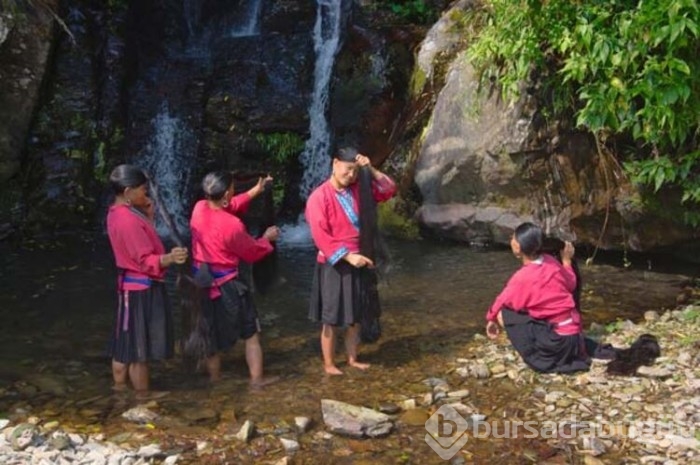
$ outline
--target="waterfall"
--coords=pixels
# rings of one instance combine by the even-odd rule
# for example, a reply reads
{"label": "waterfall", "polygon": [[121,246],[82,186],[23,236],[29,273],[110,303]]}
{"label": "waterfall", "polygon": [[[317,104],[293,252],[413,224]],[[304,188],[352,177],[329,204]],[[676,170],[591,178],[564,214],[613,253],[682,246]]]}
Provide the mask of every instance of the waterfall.
{"label": "waterfall", "polygon": [[[192,172],[191,154],[195,147],[195,137],[189,128],[178,118],[171,115],[166,101],[162,106],[157,116],[151,121],[153,126],[153,134],[138,163],[149,175],[154,181],[158,187],[160,195],[175,223],[179,233],[183,235],[189,231],[189,213],[187,192]],[[169,232],[161,221],[157,220],[157,228],[160,236],[169,236]]]}
{"label": "waterfall", "polygon": [[259,20],[262,7],[262,0],[244,0],[246,7],[243,11],[243,13],[239,19],[238,24],[234,26],[231,32],[231,37],[244,37],[258,35],[260,32]]}
{"label": "waterfall", "polygon": [[329,86],[340,37],[341,13],[342,0],[318,0],[317,13],[313,36],[316,55],[316,60],[314,72],[314,85],[311,104],[309,108],[310,130],[310,136],[305,145],[304,151],[301,156],[301,160],[304,170],[300,186],[300,194],[305,200],[312,190],[328,177],[330,170],[330,152],[331,136],[326,117],[326,113],[328,105]]}

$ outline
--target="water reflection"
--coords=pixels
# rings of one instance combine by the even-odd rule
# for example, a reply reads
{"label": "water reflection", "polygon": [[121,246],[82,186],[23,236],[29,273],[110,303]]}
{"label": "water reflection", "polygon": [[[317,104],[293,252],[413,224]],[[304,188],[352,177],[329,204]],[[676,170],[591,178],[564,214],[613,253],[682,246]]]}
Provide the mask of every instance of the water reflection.
{"label": "water reflection", "polygon": [[[346,369],[346,376],[329,379],[322,375],[317,328],[307,320],[307,302],[315,256],[313,248],[281,248],[279,257],[280,281],[265,295],[255,295],[263,326],[263,343],[268,373],[281,375],[285,380],[257,394],[246,390],[247,373],[241,343],[224,357],[224,382],[213,389],[207,385],[205,374],[184,372],[178,360],[153,366],[154,388],[170,390],[171,394],[158,402],[168,434],[228,434],[239,425],[235,420],[252,419],[263,431],[285,421],[292,424],[294,415],[310,416],[320,429],[320,399],[329,398],[369,406],[426,392],[421,380],[430,376],[445,376],[449,363],[475,332],[483,332],[485,310],[519,263],[506,251],[479,252],[457,245],[391,242],[393,269],[381,286],[384,336],[378,343],[361,347],[361,357],[374,365],[367,373]],[[0,279],[0,413],[11,414],[19,408],[42,417],[58,417],[63,424],[83,424],[110,433],[132,428],[119,417],[127,405],[109,394],[111,375],[104,353],[116,300],[114,285],[115,275],[108,246],[104,239],[68,239],[51,244],[29,244],[19,251],[3,250]],[[639,318],[644,311],[673,306],[683,276],[601,265],[583,268],[584,289],[582,298],[585,321],[609,321],[618,318]],[[380,441],[377,449],[363,452],[394,462],[407,453],[422,463],[440,463],[422,440],[425,430],[405,428]],[[303,435],[301,457],[309,458],[311,463],[323,463],[324,452],[316,442],[307,451],[303,443],[312,439]],[[337,438],[327,443],[328,452],[356,447]],[[333,455],[331,463],[340,463],[347,458]]]}

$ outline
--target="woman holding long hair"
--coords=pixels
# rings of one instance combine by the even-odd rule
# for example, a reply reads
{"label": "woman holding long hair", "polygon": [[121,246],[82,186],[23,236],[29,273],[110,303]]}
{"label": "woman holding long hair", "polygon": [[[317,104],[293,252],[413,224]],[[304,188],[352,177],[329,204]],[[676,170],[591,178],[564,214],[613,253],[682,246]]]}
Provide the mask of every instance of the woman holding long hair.
{"label": "woman holding long hair", "polygon": [[211,281],[201,312],[205,323],[206,368],[213,383],[221,378],[221,364],[220,353],[233,346],[239,338],[245,339],[245,355],[250,375],[251,387],[261,387],[274,379],[263,376],[263,355],[259,337],[260,329],[258,315],[247,285],[241,279],[238,267],[241,260],[248,263],[255,263],[274,251],[272,243],[279,237],[279,229],[275,226],[268,227],[261,237],[256,239],[247,232],[244,224],[238,216],[246,212],[252,199],[262,193],[272,178],[261,178],[253,188],[234,197],[233,175],[225,170],[206,174],[201,185],[206,199],[196,202],[191,219],[193,263],[196,269],[195,279],[203,273],[211,274]]}
{"label": "woman holding long hair", "polygon": [[[342,371],[337,367],[334,359],[337,334],[344,329],[348,365],[361,370],[367,369],[369,365],[358,360],[358,348],[363,331],[378,323],[379,313],[379,301],[374,270],[379,263],[375,257],[372,237],[364,239],[374,226],[363,221],[367,208],[374,209],[376,202],[388,201],[396,193],[396,186],[393,180],[371,165],[369,158],[350,146],[334,151],[330,178],[312,192],[307,202],[305,216],[318,251],[310,302],[309,317],[312,321],[321,323],[321,343],[324,371],[330,375],[341,375]],[[363,177],[368,181],[365,189],[360,189]],[[367,196],[372,203],[362,202]],[[379,337],[375,332],[369,340]],[[360,176],[361,169],[368,177]],[[368,195],[363,195],[362,191],[366,190]]]}
{"label": "woman holding long hair", "polygon": [[174,247],[168,254],[152,223],[153,205],[148,195],[148,179],[144,172],[135,166],[124,164],[116,167],[112,172],[109,180],[115,199],[108,212],[106,221],[108,234],[118,270],[118,308],[109,352],[112,359],[112,370],[115,390],[124,390],[130,382],[139,395],[149,390],[149,361],[171,358],[174,350],[172,314],[164,282],[165,271],[171,265],[185,263],[189,251],[182,247]]}

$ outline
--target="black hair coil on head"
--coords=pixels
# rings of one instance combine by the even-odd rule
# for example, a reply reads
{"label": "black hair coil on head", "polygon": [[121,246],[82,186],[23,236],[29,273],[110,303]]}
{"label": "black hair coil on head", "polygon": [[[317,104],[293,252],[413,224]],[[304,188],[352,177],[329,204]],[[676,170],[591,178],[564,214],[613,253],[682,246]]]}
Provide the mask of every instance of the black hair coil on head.
{"label": "black hair coil on head", "polygon": [[148,178],[144,172],[139,168],[133,165],[123,164],[114,168],[111,173],[109,178],[109,182],[113,192],[116,195],[122,195],[127,188],[135,188],[143,185],[148,182]]}
{"label": "black hair coil on head", "polygon": [[540,227],[530,222],[526,222],[518,226],[515,230],[514,235],[516,240],[520,246],[521,253],[528,257],[536,257],[541,251],[543,240],[543,232]]}
{"label": "black hair coil on head", "polygon": [[340,161],[347,162],[356,162],[356,157],[359,153],[357,149],[351,146],[345,146],[347,147],[342,147],[334,151],[333,159],[334,158]]}

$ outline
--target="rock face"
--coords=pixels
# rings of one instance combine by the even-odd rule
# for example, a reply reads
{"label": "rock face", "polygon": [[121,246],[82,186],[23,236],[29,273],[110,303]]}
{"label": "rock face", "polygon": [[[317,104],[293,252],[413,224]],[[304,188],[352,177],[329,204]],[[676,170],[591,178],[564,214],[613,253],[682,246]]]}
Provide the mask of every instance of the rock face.
{"label": "rock face", "polygon": [[[53,17],[47,10],[39,8],[35,13],[18,18],[6,13],[0,12],[0,84],[0,183],[4,183],[18,172],[21,160],[21,153],[24,148],[25,139],[39,96],[39,92],[46,70],[49,58],[54,27]],[[46,2],[53,7],[52,2]]]}
{"label": "rock face", "polygon": [[[430,115],[421,132],[407,125],[401,137],[409,141],[398,144],[392,159],[414,182],[419,193],[416,216],[427,232],[440,237],[477,244],[508,243],[514,227],[527,220],[542,224],[547,234],[612,249],[622,248],[640,251],[681,243],[697,235],[670,215],[644,209],[640,193],[625,177],[618,163],[609,152],[599,151],[591,135],[574,130],[567,121],[547,121],[542,112],[536,83],[522,90],[523,98],[512,104],[499,99],[499,90],[477,93],[478,77],[470,64],[466,51],[468,44],[459,41],[459,24],[456,18],[464,18],[472,3],[465,0],[456,3],[429,32],[418,51],[413,76],[413,100],[403,111]],[[661,204],[673,205],[674,199],[661,199]]]}
{"label": "rock face", "polygon": [[359,438],[366,436],[371,437],[377,437],[386,435],[391,431],[392,425],[391,419],[388,415],[366,408],[356,406],[335,400],[327,399],[322,399],[321,403],[323,418],[324,422],[331,432],[343,435]]}

